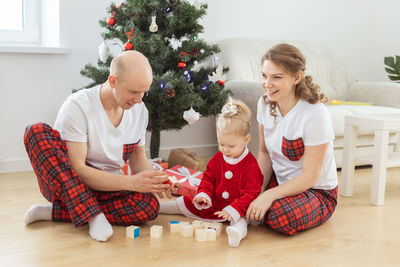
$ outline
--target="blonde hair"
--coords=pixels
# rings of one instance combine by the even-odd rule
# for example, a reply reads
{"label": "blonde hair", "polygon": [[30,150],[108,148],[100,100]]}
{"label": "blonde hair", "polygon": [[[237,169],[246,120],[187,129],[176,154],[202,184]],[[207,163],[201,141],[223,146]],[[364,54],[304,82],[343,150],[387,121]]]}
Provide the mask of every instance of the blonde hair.
{"label": "blonde hair", "polygon": [[222,132],[226,134],[236,134],[244,136],[248,135],[250,132],[250,124],[251,112],[249,108],[246,104],[239,100],[230,99],[223,107],[220,114],[219,114],[217,119],[216,126],[218,132]]}
{"label": "blonde hair", "polygon": [[[276,45],[267,51],[267,53],[262,57],[261,64],[268,60],[279,66],[283,68],[287,71],[294,75],[299,71],[305,72],[306,61],[304,56],[298,48],[292,45],[284,43],[280,44]],[[311,104],[314,104],[318,102],[326,103],[328,100],[323,93],[320,92],[320,87],[314,83],[312,78],[310,75],[306,75],[295,87],[295,97],[303,100]],[[267,96],[263,96],[264,103],[270,105],[270,114],[276,118],[277,115],[276,111],[276,107],[277,103],[273,101],[268,101]]]}

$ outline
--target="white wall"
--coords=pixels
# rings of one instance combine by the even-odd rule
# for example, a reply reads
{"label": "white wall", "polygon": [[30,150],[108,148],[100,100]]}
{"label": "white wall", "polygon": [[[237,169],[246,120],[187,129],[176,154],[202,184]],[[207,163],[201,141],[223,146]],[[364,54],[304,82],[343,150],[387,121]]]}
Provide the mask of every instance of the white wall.
{"label": "white wall", "polygon": [[[348,67],[357,79],[366,80],[387,81],[383,63],[383,57],[400,53],[400,35],[396,33],[400,20],[397,13],[400,8],[400,3],[395,0],[368,1],[356,0],[309,0],[305,1],[291,0],[274,1],[266,0],[235,1],[231,0],[208,0],[209,10],[202,22],[205,28],[204,38],[211,41],[232,37],[248,37],[311,41],[321,43],[333,50]],[[59,107],[67,96],[71,93],[71,89],[87,84],[87,80],[78,73],[87,62],[95,63],[97,59],[97,47],[101,42],[99,20],[107,15],[105,10],[111,0],[69,0],[60,2],[60,11],[61,43],[71,48],[71,52],[65,55],[23,54],[0,53],[0,172],[16,171],[30,169],[22,139],[25,126],[35,121],[44,121],[52,125]],[[213,119],[201,119],[199,123],[186,127],[180,132],[163,133],[161,141],[161,154],[166,157],[169,148],[183,146],[201,152],[208,152],[215,149],[216,140]]]}
{"label": "white wall", "polygon": [[310,41],[321,43],[333,50],[338,57],[346,64],[357,80],[389,81],[384,70],[383,60],[384,56],[391,56],[395,54],[400,54],[400,36],[398,32],[400,21],[398,14],[400,7],[400,1],[394,0],[367,1],[361,0],[283,0],[279,1],[265,0],[234,1],[229,0],[208,0],[209,7],[208,16],[204,19],[205,33],[206,38],[213,41],[230,37],[245,37]]}

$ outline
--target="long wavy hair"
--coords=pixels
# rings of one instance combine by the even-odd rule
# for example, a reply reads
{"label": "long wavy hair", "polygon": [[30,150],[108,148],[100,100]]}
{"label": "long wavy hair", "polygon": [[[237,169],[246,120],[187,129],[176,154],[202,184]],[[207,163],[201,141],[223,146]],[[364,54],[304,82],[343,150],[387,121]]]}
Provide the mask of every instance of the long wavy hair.
{"label": "long wavy hair", "polygon": [[[276,45],[267,51],[267,53],[263,56],[261,60],[262,65],[266,60],[270,61],[279,66],[283,68],[294,76],[299,71],[305,71],[306,60],[304,56],[298,48],[292,45],[285,43],[280,44]],[[328,100],[322,92],[320,92],[320,87],[314,83],[312,78],[310,75],[306,75],[295,87],[295,96],[297,99],[301,99],[311,104],[314,104],[318,102],[326,103]],[[277,103],[273,101],[269,101],[266,95],[263,96],[264,103],[270,105],[270,113],[275,119],[277,115],[276,110]]]}

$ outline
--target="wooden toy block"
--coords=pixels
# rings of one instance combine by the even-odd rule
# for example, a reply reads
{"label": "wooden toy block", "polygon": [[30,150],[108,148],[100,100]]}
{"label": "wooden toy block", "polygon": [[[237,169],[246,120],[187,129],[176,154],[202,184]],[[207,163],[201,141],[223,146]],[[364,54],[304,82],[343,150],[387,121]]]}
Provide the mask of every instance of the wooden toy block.
{"label": "wooden toy block", "polygon": [[196,229],[196,233],[195,237],[198,242],[202,242],[207,241],[207,229]]}
{"label": "wooden toy block", "polygon": [[180,221],[171,221],[169,222],[170,226],[170,232],[172,233],[176,232],[180,232],[180,228],[181,226],[179,222]]}
{"label": "wooden toy block", "polygon": [[211,229],[215,229],[216,231],[217,236],[219,236],[221,234],[222,230],[222,223],[212,223],[206,226]]}
{"label": "wooden toy block", "polygon": [[204,223],[203,221],[198,220],[194,220],[193,222],[192,220],[192,225],[200,225]]}
{"label": "wooden toy block", "polygon": [[153,238],[161,238],[163,234],[163,226],[157,225],[153,225],[150,229],[150,237]]}
{"label": "wooden toy block", "polygon": [[134,238],[132,239],[139,237],[140,233],[140,227],[132,225],[132,226],[127,227],[126,230],[126,237],[129,238]]}
{"label": "wooden toy block", "polygon": [[193,237],[193,226],[191,225],[185,225],[181,226],[181,232],[180,232],[183,237]]}
{"label": "wooden toy block", "polygon": [[216,241],[217,231],[214,229],[206,229],[207,235],[207,241]]}
{"label": "wooden toy block", "polygon": [[194,225],[192,224],[194,232],[195,238],[196,236],[196,230],[199,229],[206,229],[206,227],[204,225],[200,224],[196,224]]}

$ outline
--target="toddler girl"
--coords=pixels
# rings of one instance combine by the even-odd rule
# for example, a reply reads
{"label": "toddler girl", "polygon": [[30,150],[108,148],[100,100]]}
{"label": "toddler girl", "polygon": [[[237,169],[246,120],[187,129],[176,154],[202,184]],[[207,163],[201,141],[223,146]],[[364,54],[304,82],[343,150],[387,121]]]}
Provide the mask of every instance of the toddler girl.
{"label": "toddler girl", "polygon": [[218,117],[216,127],[219,146],[220,151],[214,155],[209,162],[205,171],[196,195],[193,197],[185,196],[177,198],[176,201],[161,202],[160,213],[173,214],[183,214],[189,217],[210,222],[217,222],[230,221],[230,225],[226,229],[228,237],[228,242],[231,247],[238,247],[241,241],[247,234],[247,222],[244,216],[250,203],[257,197],[260,192],[263,181],[263,176],[255,158],[248,150],[247,145],[250,140],[250,120],[251,113],[249,109],[243,102],[236,100],[232,100],[223,107],[221,114]]}

